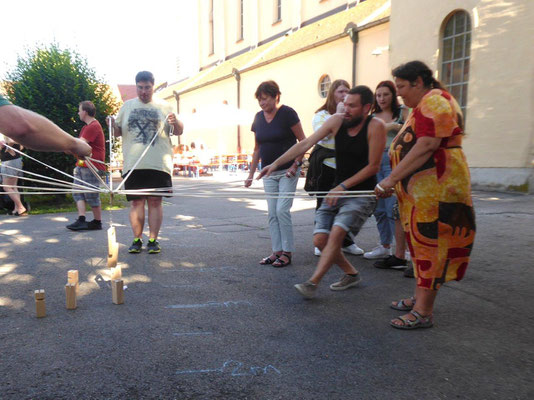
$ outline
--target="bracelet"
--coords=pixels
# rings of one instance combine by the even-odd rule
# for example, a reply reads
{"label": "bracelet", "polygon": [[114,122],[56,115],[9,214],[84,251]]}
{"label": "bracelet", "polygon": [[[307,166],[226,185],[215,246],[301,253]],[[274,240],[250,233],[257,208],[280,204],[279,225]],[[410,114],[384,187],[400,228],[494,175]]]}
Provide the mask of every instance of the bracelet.
{"label": "bracelet", "polygon": [[386,192],[384,188],[383,188],[378,184],[377,183],[376,188],[378,188],[378,190],[385,193]]}
{"label": "bracelet", "polygon": [[340,183],[339,186],[341,186],[346,192],[348,190],[346,186],[342,183]]}

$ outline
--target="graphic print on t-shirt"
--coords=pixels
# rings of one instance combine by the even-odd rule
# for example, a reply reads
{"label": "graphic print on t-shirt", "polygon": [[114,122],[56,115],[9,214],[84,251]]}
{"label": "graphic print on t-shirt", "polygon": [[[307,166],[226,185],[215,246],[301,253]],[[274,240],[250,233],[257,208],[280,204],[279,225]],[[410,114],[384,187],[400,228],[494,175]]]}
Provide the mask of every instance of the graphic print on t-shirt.
{"label": "graphic print on t-shirt", "polygon": [[[153,109],[134,109],[130,114],[128,120],[128,130],[132,135],[133,139],[133,143],[142,143],[145,145],[150,142],[158,130],[160,122],[160,116],[157,110]],[[159,138],[157,138],[152,144],[154,146]]]}

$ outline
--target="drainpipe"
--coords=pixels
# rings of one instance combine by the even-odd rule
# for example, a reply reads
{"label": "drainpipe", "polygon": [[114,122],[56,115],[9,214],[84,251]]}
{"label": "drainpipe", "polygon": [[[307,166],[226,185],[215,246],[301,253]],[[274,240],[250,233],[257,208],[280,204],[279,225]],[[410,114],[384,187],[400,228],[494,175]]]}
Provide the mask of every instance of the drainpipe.
{"label": "drainpipe", "polygon": [[358,31],[356,26],[349,26],[345,29],[350,38],[353,44],[352,59],[352,86],[354,87],[356,84],[356,60],[357,44],[359,39],[358,35]]}
{"label": "drainpipe", "polygon": [[[240,81],[241,79],[240,72],[235,68],[232,69],[232,74],[236,80],[237,84],[237,109],[240,110]],[[240,126],[238,122],[237,127],[237,154],[241,154],[241,150],[240,130]]]}
{"label": "drainpipe", "polygon": [[[180,95],[178,92],[174,91],[173,90],[173,94],[175,98],[176,102],[177,115],[179,114],[180,110]],[[182,144],[181,143],[180,135],[178,135],[178,145]]]}

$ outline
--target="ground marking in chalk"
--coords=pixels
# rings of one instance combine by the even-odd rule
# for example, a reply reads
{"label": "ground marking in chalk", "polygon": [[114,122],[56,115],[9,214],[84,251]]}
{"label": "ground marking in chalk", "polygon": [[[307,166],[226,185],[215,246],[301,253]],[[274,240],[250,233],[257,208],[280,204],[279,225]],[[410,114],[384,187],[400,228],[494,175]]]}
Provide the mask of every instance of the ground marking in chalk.
{"label": "ground marking in chalk", "polygon": [[185,309],[198,308],[219,307],[223,307],[230,308],[231,306],[244,305],[252,306],[252,303],[245,301],[227,301],[222,303],[216,302],[211,302],[199,304],[183,304],[169,305],[164,308],[171,309]]}
{"label": "ground marking in chalk", "polygon": [[176,371],[176,374],[190,374],[213,373],[224,373],[226,372],[231,374],[231,376],[253,376],[266,375],[270,370],[281,376],[281,372],[276,368],[270,364],[264,367],[255,366],[251,366],[249,369],[243,368],[243,363],[238,361],[230,360],[225,362],[220,368],[210,369],[186,370],[180,371]]}

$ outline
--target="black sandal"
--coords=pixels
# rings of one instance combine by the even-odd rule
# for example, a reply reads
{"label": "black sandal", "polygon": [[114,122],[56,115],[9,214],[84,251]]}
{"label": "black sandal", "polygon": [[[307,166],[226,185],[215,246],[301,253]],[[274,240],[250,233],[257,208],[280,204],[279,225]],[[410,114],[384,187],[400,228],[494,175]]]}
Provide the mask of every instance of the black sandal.
{"label": "black sandal", "polygon": [[[291,255],[284,252],[273,262],[272,266],[276,268],[280,268],[285,267],[291,264],[291,260],[292,256]],[[288,261],[284,261],[281,257],[286,257]]]}
{"label": "black sandal", "polygon": [[[279,256],[273,253],[269,256],[262,259],[259,263],[261,265],[270,265],[279,260]],[[276,258],[274,259],[270,258],[274,255]]]}

